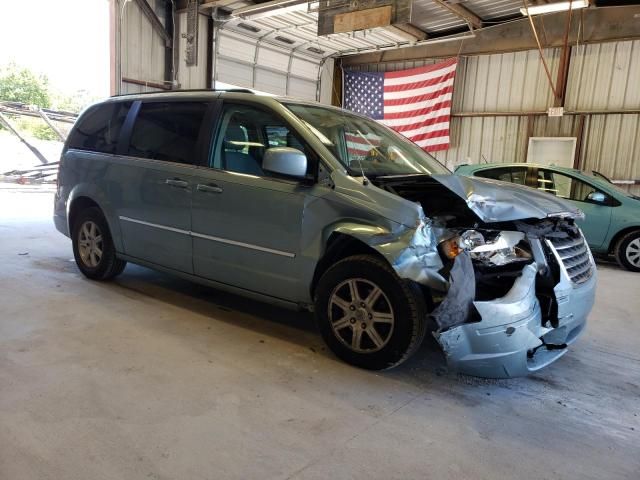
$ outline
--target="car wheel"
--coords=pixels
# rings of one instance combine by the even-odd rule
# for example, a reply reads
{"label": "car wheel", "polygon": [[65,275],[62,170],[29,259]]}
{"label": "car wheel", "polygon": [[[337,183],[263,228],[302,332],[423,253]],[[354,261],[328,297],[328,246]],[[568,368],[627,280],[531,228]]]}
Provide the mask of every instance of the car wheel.
{"label": "car wheel", "polygon": [[628,270],[636,272],[640,272],[640,230],[636,230],[625,235],[619,240],[615,248],[615,255],[617,260],[620,265]]}
{"label": "car wheel", "polygon": [[126,265],[125,261],[117,258],[115,249],[107,223],[100,209],[96,207],[91,207],[81,211],[77,216],[72,229],[72,238],[74,257],[77,265],[81,272],[87,277],[94,280],[108,280],[122,273]]}
{"label": "car wheel", "polygon": [[420,345],[425,335],[427,319],[425,302],[421,289],[416,283],[399,278],[386,261],[371,255],[358,255],[343,259],[327,270],[318,282],[315,299],[316,322],[326,343],[337,356],[348,363],[365,369],[378,370],[390,368],[400,364],[412,355]]}

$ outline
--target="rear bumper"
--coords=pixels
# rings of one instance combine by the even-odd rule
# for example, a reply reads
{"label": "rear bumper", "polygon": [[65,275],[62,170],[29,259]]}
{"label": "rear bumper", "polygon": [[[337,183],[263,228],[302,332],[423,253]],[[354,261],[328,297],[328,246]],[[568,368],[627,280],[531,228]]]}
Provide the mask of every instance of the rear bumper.
{"label": "rear bumper", "polygon": [[59,214],[54,214],[53,218],[54,224],[57,230],[61,233],[68,237],[70,237],[66,216],[58,215]]}
{"label": "rear bumper", "polygon": [[473,303],[481,316],[480,322],[463,324],[435,336],[445,352],[448,364],[451,368],[466,374],[490,378],[503,378],[523,376],[545,367],[567,353],[567,348],[549,349],[542,344],[560,345],[573,343],[584,330],[587,317],[594,303],[596,280],[596,273],[586,282],[575,286],[563,279],[555,289],[558,306],[559,325],[555,328],[542,325],[540,307],[535,294],[536,268],[529,264],[506,296],[495,300]]}
{"label": "rear bumper", "polygon": [[69,226],[68,225],[66,207],[66,203],[60,194],[60,191],[57,191],[54,197],[54,213],[53,218],[54,224],[57,230],[61,233],[70,238]]}

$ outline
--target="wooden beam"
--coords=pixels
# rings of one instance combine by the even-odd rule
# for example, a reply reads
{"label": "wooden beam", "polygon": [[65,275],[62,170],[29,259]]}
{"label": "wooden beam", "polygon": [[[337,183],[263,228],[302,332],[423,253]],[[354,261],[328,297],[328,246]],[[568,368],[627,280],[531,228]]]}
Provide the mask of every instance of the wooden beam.
{"label": "wooden beam", "polygon": [[527,162],[528,153],[529,147],[529,140],[534,134],[535,121],[536,117],[533,115],[527,115],[526,128],[527,126],[527,133],[525,149],[523,162]]}
{"label": "wooden beam", "polygon": [[571,28],[572,16],[572,10],[567,11],[567,21],[564,38],[564,43],[562,49],[555,88],[556,94],[554,101],[554,107],[564,107],[568,75],[570,63],[571,49],[568,42],[569,33]]}
{"label": "wooden beam", "polygon": [[146,0],[135,0],[140,9],[150,22],[155,31],[165,40],[165,46],[170,47],[172,43],[172,38],[168,34],[163,24],[158,18],[153,10]]}
{"label": "wooden beam", "polygon": [[581,160],[583,144],[584,139],[585,135],[585,115],[581,113],[578,117],[578,122],[576,136],[576,146],[574,160],[573,164],[573,168],[577,169],[581,168]]}
{"label": "wooden beam", "polygon": [[167,35],[170,39],[170,44],[165,49],[165,71],[164,80],[171,82],[171,88],[173,88],[175,78],[174,63],[174,40],[175,36],[173,19],[174,13],[174,7],[172,2],[166,2],[165,7],[165,17],[166,19],[164,29]]}
{"label": "wooden beam", "polygon": [[211,89],[215,88],[213,84],[213,69],[214,53],[213,49],[214,41],[214,23],[213,19],[210,15],[207,20],[207,35],[206,56],[207,60],[206,65],[206,76],[205,87]]}
{"label": "wooden beam", "polygon": [[438,4],[447,9],[470,24],[473,28],[478,29],[483,27],[483,23],[482,19],[472,12],[467,8],[462,5],[455,3],[450,3],[446,0],[433,0]]}
{"label": "wooden beam", "polygon": [[63,143],[66,139],[66,135],[63,134],[51,120],[44,111],[40,108],[38,108],[37,112],[39,115],[45,122],[56,134]]}
{"label": "wooden beam", "polygon": [[[497,117],[507,117],[544,116],[548,116],[548,111],[485,111],[483,112],[452,112],[450,116],[455,117],[468,118]],[[640,109],[612,109],[608,110],[586,110],[564,111],[564,116],[577,115],[616,115],[625,114],[636,115],[640,114]]]}
{"label": "wooden beam", "polygon": [[385,27],[391,25],[392,9],[391,4],[386,6],[338,14],[334,18],[334,33],[345,33],[379,27]]}
{"label": "wooden beam", "polygon": [[342,107],[343,81],[343,71],[342,66],[339,59],[337,59],[334,64],[333,85],[331,99],[331,104],[335,106]]}
{"label": "wooden beam", "polygon": [[119,83],[120,41],[119,34],[121,34],[120,29],[120,10],[118,7],[118,2],[115,0],[109,0],[109,33],[110,55],[109,64],[110,62],[110,95],[113,96],[119,93]]}
{"label": "wooden beam", "polygon": [[131,78],[123,77],[122,82],[158,89],[163,90],[171,90],[171,87],[163,83],[151,81],[139,80]]}

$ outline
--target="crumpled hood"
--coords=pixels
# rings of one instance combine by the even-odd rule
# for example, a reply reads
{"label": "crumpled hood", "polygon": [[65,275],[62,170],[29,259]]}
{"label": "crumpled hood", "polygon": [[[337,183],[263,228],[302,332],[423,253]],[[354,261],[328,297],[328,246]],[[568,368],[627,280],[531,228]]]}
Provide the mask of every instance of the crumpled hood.
{"label": "crumpled hood", "polygon": [[541,219],[551,216],[559,216],[575,218],[583,217],[582,211],[570,203],[553,195],[524,186],[495,180],[454,175],[433,175],[432,178],[446,187],[464,200],[472,211],[484,222],[510,221],[529,218]]}

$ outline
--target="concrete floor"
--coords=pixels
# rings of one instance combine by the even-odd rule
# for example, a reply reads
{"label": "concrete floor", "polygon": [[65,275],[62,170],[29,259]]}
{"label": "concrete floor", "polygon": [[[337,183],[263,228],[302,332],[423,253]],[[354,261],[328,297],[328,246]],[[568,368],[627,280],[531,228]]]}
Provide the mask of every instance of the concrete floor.
{"label": "concrete floor", "polygon": [[366,372],[343,364],[325,350],[309,316],[266,306],[130,265],[114,283],[96,283],[83,279],[72,261],[71,242],[55,231],[50,221],[51,193],[20,193],[0,188],[0,437],[0,479],[286,479],[360,478],[365,479],[510,479],[515,478],[640,479],[640,275],[622,271],[613,264],[599,265],[599,293],[587,333],[556,365],[528,378],[505,381],[480,380],[442,371],[443,360],[433,342],[427,342],[416,357],[398,369],[382,373]]}

